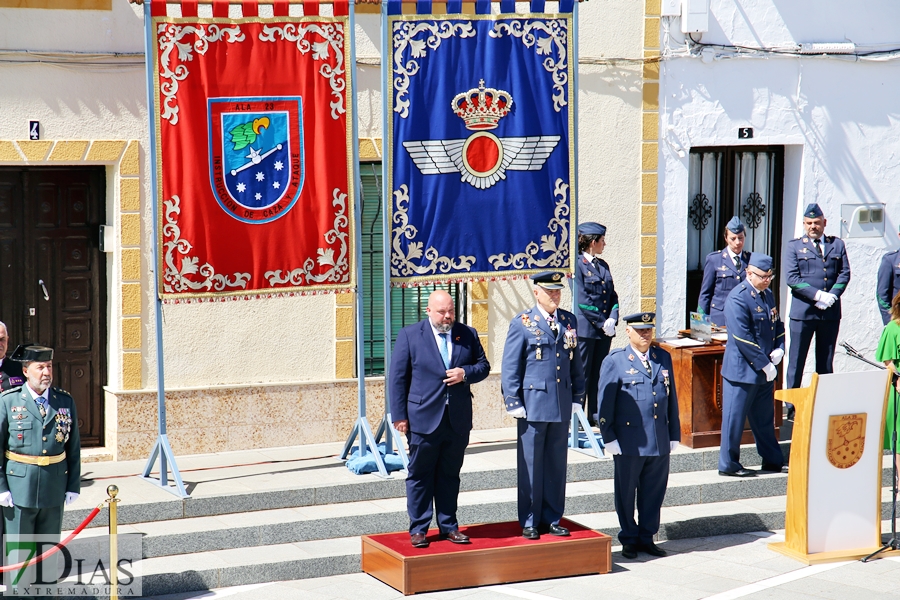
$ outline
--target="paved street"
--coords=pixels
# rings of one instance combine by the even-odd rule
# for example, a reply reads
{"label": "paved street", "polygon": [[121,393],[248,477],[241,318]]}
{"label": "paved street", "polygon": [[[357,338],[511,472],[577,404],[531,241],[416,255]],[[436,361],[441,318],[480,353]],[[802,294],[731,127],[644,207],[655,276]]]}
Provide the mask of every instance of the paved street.
{"label": "paved street", "polygon": [[[808,599],[855,600],[896,599],[900,594],[900,556],[893,556],[865,564],[855,561],[806,567],[768,549],[767,544],[783,540],[783,532],[756,533],[667,541],[659,544],[670,553],[666,558],[651,559],[642,553],[637,560],[624,560],[620,554],[621,547],[613,546],[613,573],[416,595],[418,599],[447,600],[461,598],[468,600],[490,600],[508,598],[535,600],[589,598],[632,599],[699,600],[765,599],[804,600]],[[341,600],[390,600],[404,597],[392,588],[365,574],[353,574],[298,581],[269,583],[199,592],[154,597],[154,600],[178,600],[230,598],[234,600],[266,599]]]}

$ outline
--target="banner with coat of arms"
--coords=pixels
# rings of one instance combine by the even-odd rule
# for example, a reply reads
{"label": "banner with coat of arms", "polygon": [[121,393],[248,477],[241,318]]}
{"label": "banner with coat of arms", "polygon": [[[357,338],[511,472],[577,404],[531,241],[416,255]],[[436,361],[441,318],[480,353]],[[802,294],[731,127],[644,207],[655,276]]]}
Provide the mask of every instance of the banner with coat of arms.
{"label": "banner with coat of arms", "polygon": [[[499,15],[491,15],[490,2],[476,2],[476,15],[402,15],[400,1],[389,0],[385,16],[391,46],[386,73],[388,116],[385,153],[392,160],[387,176],[391,199],[390,269],[392,286],[408,286],[439,281],[522,277],[549,269],[571,272],[574,250],[575,178],[573,64],[574,22],[571,2],[560,2],[560,13],[545,14],[543,1],[532,2],[530,14],[515,14],[515,2],[502,1]],[[447,13],[459,12],[462,3],[449,1]],[[430,12],[430,2],[419,1],[418,12]]]}
{"label": "banner with coat of arms", "polygon": [[214,1],[212,18],[198,18],[196,3],[183,2],[180,16],[167,16],[166,3],[156,0],[151,5],[152,74],[157,168],[160,293],[164,301],[336,291],[354,288],[354,211],[351,59],[348,2],[335,2],[332,16],[318,16],[318,3],[305,3],[306,16],[289,16],[288,2],[275,2],[275,17],[259,18],[256,2],[244,2],[242,18],[228,18],[228,2]]}

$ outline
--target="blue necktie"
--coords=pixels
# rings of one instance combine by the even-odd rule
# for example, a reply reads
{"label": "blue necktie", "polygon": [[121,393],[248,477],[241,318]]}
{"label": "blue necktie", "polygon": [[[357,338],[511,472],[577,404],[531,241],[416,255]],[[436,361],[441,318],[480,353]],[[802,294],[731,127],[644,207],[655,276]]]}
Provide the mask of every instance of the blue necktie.
{"label": "blue necktie", "polygon": [[42,396],[37,396],[35,400],[42,418],[46,417],[47,412],[46,405],[46,399]]}
{"label": "blue necktie", "polygon": [[448,343],[448,333],[440,333],[439,336],[441,340],[440,346],[440,350],[441,354],[445,367],[449,369],[450,365],[450,359]]}

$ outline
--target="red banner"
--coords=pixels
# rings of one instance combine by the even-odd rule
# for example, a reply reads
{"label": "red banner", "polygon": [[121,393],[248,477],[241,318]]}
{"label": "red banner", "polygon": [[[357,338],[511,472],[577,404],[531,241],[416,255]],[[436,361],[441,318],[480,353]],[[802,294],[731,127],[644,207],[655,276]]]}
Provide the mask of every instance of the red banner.
{"label": "red banner", "polygon": [[348,290],[354,287],[352,151],[352,87],[347,16],[250,18],[239,19],[154,16],[152,26],[154,45],[155,127],[160,215],[160,294],[167,300]]}

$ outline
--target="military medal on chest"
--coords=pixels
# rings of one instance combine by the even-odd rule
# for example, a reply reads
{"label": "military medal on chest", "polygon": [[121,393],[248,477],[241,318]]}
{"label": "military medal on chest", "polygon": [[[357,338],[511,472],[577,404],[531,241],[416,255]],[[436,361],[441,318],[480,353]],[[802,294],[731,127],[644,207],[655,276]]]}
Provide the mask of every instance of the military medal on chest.
{"label": "military medal on chest", "polygon": [[57,429],[55,438],[58,443],[64,443],[68,441],[72,424],[72,419],[68,408],[59,408],[55,418]]}

